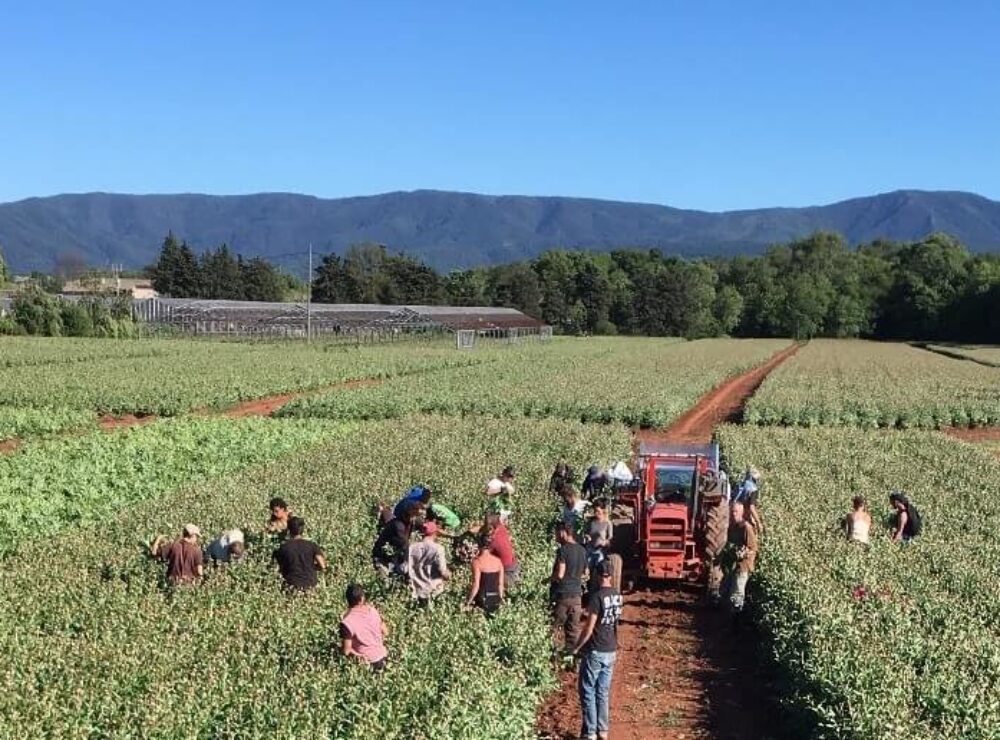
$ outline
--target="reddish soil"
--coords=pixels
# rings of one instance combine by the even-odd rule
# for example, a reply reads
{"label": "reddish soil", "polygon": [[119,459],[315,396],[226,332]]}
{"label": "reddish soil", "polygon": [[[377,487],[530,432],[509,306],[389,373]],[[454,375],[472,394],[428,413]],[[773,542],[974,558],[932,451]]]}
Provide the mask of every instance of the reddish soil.
{"label": "reddish soil", "polygon": [[[221,415],[228,418],[243,418],[253,416],[270,416],[276,411],[285,405],[296,399],[333,390],[346,390],[377,385],[383,381],[369,378],[348,381],[317,389],[286,394],[282,394],[246,401],[223,411]],[[212,413],[202,410],[198,413]]]}
{"label": "reddish soil", "polygon": [[17,438],[13,438],[1,441],[0,442],[0,456],[11,454],[15,452],[21,447],[22,441]]}
{"label": "reddish soil", "polygon": [[710,441],[715,428],[719,423],[739,421],[746,402],[775,368],[798,351],[800,345],[795,344],[775,354],[766,364],[730,379],[706,394],[689,410],[665,430],[637,430],[639,441],[655,441],[675,443],[704,444]]}
{"label": "reddish soil", "polygon": [[946,434],[964,441],[976,443],[1000,441],[1000,427],[975,427],[971,428],[953,427],[941,430]]}
{"label": "reddish soil", "polygon": [[109,431],[143,425],[154,422],[158,417],[152,414],[142,414],[138,415],[128,414],[119,416],[109,415],[104,415],[99,418],[98,424],[99,428],[105,431]]}
{"label": "reddish soil", "polygon": [[[611,704],[611,739],[714,738],[729,740],[774,736],[774,692],[758,668],[752,626],[735,627],[730,613],[705,604],[700,593],[690,587],[644,589],[627,595],[619,635],[619,652],[613,680]],[[743,406],[771,370],[798,350],[797,344],[776,354],[764,365],[732,379],[705,395],[698,404],[667,429],[636,432],[640,440],[693,444],[710,442],[716,424],[738,419]],[[538,727],[540,737],[565,739],[579,736],[580,714],[574,674],[562,674],[562,689],[551,697],[539,714]]]}

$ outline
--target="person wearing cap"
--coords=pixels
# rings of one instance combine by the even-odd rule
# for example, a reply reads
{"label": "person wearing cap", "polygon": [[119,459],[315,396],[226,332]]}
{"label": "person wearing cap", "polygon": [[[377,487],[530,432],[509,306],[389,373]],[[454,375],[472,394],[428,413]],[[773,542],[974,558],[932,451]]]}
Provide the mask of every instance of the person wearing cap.
{"label": "person wearing cap", "polygon": [[409,490],[395,505],[392,511],[393,518],[399,518],[407,508],[424,509],[428,506],[432,493],[431,489],[423,485],[416,485]]}
{"label": "person wearing cap", "polygon": [[586,618],[583,630],[576,642],[572,653],[581,656],[578,680],[578,685],[582,717],[581,738],[596,739],[609,737],[611,684],[617,656],[617,627],[621,617],[623,605],[622,595],[613,587],[613,568],[610,561],[604,561],[598,567],[601,586],[589,595],[585,612]]}
{"label": "person wearing cap", "polygon": [[462,524],[460,516],[454,511],[445,505],[435,502],[428,507],[427,512],[427,519],[435,522],[444,530],[450,530],[454,533],[460,529]]}
{"label": "person wearing cap", "polygon": [[322,549],[315,543],[304,538],[305,522],[302,518],[293,516],[288,521],[287,531],[289,536],[273,554],[273,559],[277,564],[285,585],[290,590],[296,592],[309,592],[318,584],[318,571],[326,569],[327,563]]}
{"label": "person wearing cap", "polygon": [[360,584],[352,583],[347,587],[345,595],[348,608],[339,625],[339,634],[341,641],[341,651],[344,656],[355,659],[369,666],[373,672],[378,673],[385,669],[388,653],[384,641],[388,634],[388,629],[376,608],[367,603],[365,592]]}
{"label": "person wearing cap", "polygon": [[428,605],[431,599],[444,591],[445,583],[451,576],[444,548],[436,541],[440,530],[436,522],[428,521],[421,526],[422,540],[410,546],[408,552],[408,574],[413,598],[422,606]]}
{"label": "person wearing cap", "polygon": [[241,560],[245,554],[245,541],[243,533],[239,528],[223,531],[219,537],[212,541],[205,550],[206,557],[219,565]]}
{"label": "person wearing cap", "polygon": [[490,498],[490,511],[499,515],[502,521],[506,524],[512,514],[512,501],[514,493],[514,481],[516,477],[516,469],[512,466],[506,466],[497,477],[490,479],[486,486],[486,493]]}
{"label": "person wearing cap", "polygon": [[284,537],[287,531],[289,520],[292,514],[285,500],[279,497],[273,497],[269,503],[270,518],[264,530],[269,534]]}
{"label": "person wearing cap", "polygon": [[732,503],[740,503],[744,506],[746,518],[755,528],[758,532],[762,530],[762,521],[758,505],[760,493],[760,474],[755,467],[751,467],[746,470],[744,480],[732,495]]}
{"label": "person wearing cap", "polygon": [[599,465],[591,465],[581,487],[581,493],[584,498],[588,499],[592,499],[602,494],[608,483],[606,475]]}
{"label": "person wearing cap", "polygon": [[203,576],[203,555],[198,543],[201,534],[199,527],[193,524],[186,524],[183,529],[181,538],[169,543],[163,536],[156,537],[150,548],[153,557],[164,560],[167,565],[167,579],[173,585],[193,584]]}

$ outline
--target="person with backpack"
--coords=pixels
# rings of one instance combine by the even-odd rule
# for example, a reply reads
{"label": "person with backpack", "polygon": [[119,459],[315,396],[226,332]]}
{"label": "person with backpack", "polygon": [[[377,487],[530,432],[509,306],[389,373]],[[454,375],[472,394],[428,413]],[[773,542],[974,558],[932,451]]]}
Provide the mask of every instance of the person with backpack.
{"label": "person with backpack", "polygon": [[922,530],[922,518],[916,506],[911,502],[906,494],[900,491],[894,491],[889,494],[889,501],[895,512],[896,524],[893,541],[907,543],[920,534]]}

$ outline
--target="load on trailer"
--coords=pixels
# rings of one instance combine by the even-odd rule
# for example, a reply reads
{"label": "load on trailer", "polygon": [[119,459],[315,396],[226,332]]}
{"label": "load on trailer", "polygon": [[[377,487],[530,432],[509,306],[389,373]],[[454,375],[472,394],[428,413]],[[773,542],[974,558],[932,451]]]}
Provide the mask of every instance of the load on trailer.
{"label": "load on trailer", "polygon": [[611,551],[621,559],[616,564],[616,586],[624,579],[631,583],[641,580],[705,583],[712,564],[725,545],[728,532],[729,509],[727,498],[720,482],[718,445],[671,445],[642,443],[635,460],[635,475],[630,482],[616,482],[612,489],[612,518],[614,533]]}

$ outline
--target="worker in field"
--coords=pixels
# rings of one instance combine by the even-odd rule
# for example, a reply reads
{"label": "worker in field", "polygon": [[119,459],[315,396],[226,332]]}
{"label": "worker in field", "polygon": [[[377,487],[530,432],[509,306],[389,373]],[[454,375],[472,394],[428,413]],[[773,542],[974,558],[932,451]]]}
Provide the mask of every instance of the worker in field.
{"label": "worker in field", "polygon": [[580,656],[578,686],[582,717],[581,738],[596,739],[608,739],[610,730],[610,698],[612,678],[617,656],[617,628],[622,615],[623,603],[622,595],[613,587],[613,568],[610,561],[604,561],[599,567],[599,587],[588,598],[583,630],[574,644],[572,653]]}
{"label": "worker in field", "polygon": [[490,552],[500,560],[503,567],[505,592],[516,585],[520,580],[521,572],[519,562],[515,554],[513,540],[508,527],[501,520],[498,514],[487,514],[482,530],[490,539]]}
{"label": "worker in field", "polygon": [[285,500],[279,497],[275,497],[270,500],[269,504],[270,518],[264,530],[269,534],[276,535],[280,537],[284,537],[287,531],[289,520],[292,514]]}
{"label": "worker in field", "polygon": [[906,494],[900,491],[893,491],[889,496],[889,502],[894,510],[895,526],[893,541],[907,543],[919,535],[922,530],[922,518],[919,511]]}
{"label": "worker in field", "polygon": [[348,608],[339,625],[339,634],[341,642],[341,651],[344,656],[355,659],[370,667],[372,671],[378,673],[385,669],[388,655],[384,642],[388,634],[388,628],[376,608],[367,603],[366,596],[363,587],[355,582],[347,587],[345,596]]}
{"label": "worker in field", "polygon": [[583,592],[583,584],[587,576],[587,553],[584,547],[578,543],[575,531],[572,526],[561,520],[556,527],[557,550],[550,579],[550,593],[552,605],[553,622],[557,639],[559,631],[563,633],[563,651],[567,654],[572,651],[580,634],[580,622],[582,611],[581,597]]}
{"label": "worker in field", "polygon": [[385,576],[392,576],[406,577],[408,565],[408,554],[413,521],[416,513],[416,507],[407,507],[401,512],[401,516],[392,518],[380,531],[372,549],[372,558],[374,567]]}
{"label": "worker in field", "polygon": [[428,506],[426,517],[428,521],[434,521],[444,530],[443,534],[446,536],[452,536],[461,530],[462,522],[461,517],[454,511],[450,508],[438,502],[434,502]]}
{"label": "worker in field", "polygon": [[604,494],[608,485],[608,478],[603,469],[598,465],[591,465],[581,487],[581,493],[583,498],[592,500]]}
{"label": "worker in field", "polygon": [[392,511],[392,517],[400,517],[406,508],[415,508],[413,519],[420,519],[430,503],[432,492],[430,488],[423,485],[419,484],[414,486],[397,502]]}
{"label": "worker in field", "polygon": [[759,507],[760,487],[761,474],[754,466],[749,466],[744,475],[744,479],[732,495],[732,501],[741,503],[744,507],[744,513],[746,518],[755,528],[758,534],[763,530],[763,523]]}
{"label": "worker in field", "polygon": [[843,522],[843,529],[848,540],[859,544],[866,545],[870,544],[870,532],[872,521],[871,516],[867,510],[865,499],[859,495],[855,495],[852,500],[852,511],[845,516]]}
{"label": "worker in field", "polygon": [[494,616],[502,605],[505,593],[503,564],[499,558],[491,552],[491,535],[485,531],[480,531],[477,539],[478,553],[472,562],[472,576],[465,609],[480,608],[488,618]]}
{"label": "worker in field", "polygon": [[217,564],[225,564],[242,560],[246,553],[244,534],[240,529],[234,528],[223,532],[207,546],[206,553],[208,558]]}
{"label": "worker in field", "polygon": [[287,530],[288,537],[273,554],[273,558],[277,565],[286,587],[293,592],[308,592],[315,588],[318,582],[318,572],[327,568],[327,563],[322,549],[315,543],[304,538],[305,522],[301,517],[294,516],[288,519]]}
{"label": "worker in field", "polygon": [[758,545],[758,538],[754,527],[746,518],[744,504],[738,501],[731,505],[731,518],[728,534],[729,545],[732,547],[733,559],[728,576],[728,594],[733,611],[737,614],[742,613],[745,601],[746,588],[751,574],[755,567]]}
{"label": "worker in field", "polygon": [[593,504],[593,515],[586,525],[586,532],[583,544],[587,550],[589,577],[587,592],[592,593],[600,588],[601,571],[599,566],[605,561],[610,553],[613,535],[613,526],[608,514],[608,502],[604,499],[598,499]]}
{"label": "worker in field", "polygon": [[586,500],[582,499],[576,489],[569,485],[565,485],[562,490],[563,506],[561,514],[561,522],[571,528],[578,542],[584,541],[585,518],[589,504]]}
{"label": "worker in field", "polygon": [[425,521],[421,527],[422,538],[420,542],[410,545],[408,551],[408,566],[407,570],[413,597],[421,607],[429,606],[431,599],[443,593],[446,583],[451,577],[444,548],[436,541],[440,529],[434,521]]}
{"label": "worker in field", "polygon": [[564,485],[573,485],[575,477],[573,469],[564,461],[560,461],[556,466],[550,478],[548,489],[551,493],[559,494]]}
{"label": "worker in field", "polygon": [[167,579],[172,586],[195,584],[203,575],[203,554],[199,544],[200,530],[195,524],[186,524],[183,529],[181,537],[173,542],[168,541],[165,537],[159,536],[155,539],[150,548],[151,555],[155,558],[165,561],[167,565]]}
{"label": "worker in field", "polygon": [[514,483],[516,476],[516,469],[512,466],[506,466],[497,477],[490,479],[486,486],[486,494],[489,499],[488,510],[499,515],[504,523],[508,523],[513,510]]}

